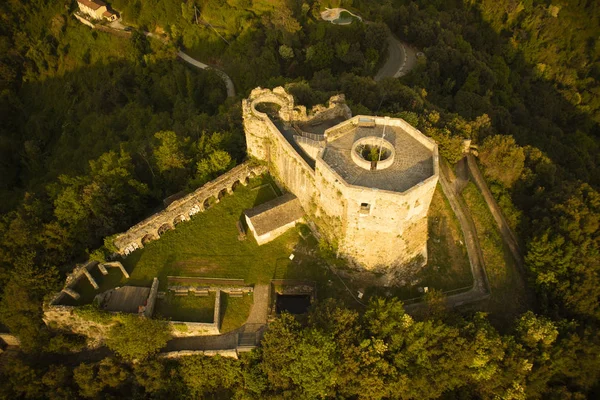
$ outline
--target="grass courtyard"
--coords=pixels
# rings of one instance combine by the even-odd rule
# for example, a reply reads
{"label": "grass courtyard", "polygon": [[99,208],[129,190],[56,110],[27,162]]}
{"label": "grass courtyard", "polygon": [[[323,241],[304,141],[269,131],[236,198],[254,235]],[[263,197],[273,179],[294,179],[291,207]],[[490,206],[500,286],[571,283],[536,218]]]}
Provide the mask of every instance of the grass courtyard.
{"label": "grass courtyard", "polygon": [[299,228],[293,229],[275,240],[259,247],[250,233],[245,241],[239,241],[236,223],[241,217],[244,210],[272,199],[278,195],[275,185],[268,176],[253,180],[247,187],[239,186],[233,195],[224,197],[220,202],[204,212],[194,216],[190,222],[179,224],[176,230],[167,231],[160,239],[149,243],[142,249],[138,250],[122,261],[131,276],[127,284],[148,286],[154,277],[158,277],[161,291],[167,288],[167,276],[198,276],[212,278],[233,278],[244,279],[247,284],[267,283],[274,278],[317,278],[319,274],[316,265],[310,263],[300,266],[288,258],[298,246],[306,246],[299,234]]}
{"label": "grass courtyard", "polygon": [[200,297],[189,294],[186,296],[175,296],[173,292],[168,292],[164,299],[157,299],[154,316],[161,317],[173,321],[203,322],[212,323],[214,319],[215,293],[211,293],[207,296]]}
{"label": "grass courtyard", "polygon": [[250,312],[253,302],[253,297],[252,293],[245,294],[241,297],[233,297],[225,293],[221,293],[221,301],[220,305],[221,309],[221,320],[220,333],[226,333],[238,328],[246,321]]}
{"label": "grass courtyard", "polygon": [[[150,286],[154,277],[159,278],[159,290],[167,290],[168,276],[195,276],[209,278],[233,278],[244,279],[246,284],[267,283],[272,279],[307,279],[326,283],[333,277],[318,256],[318,244],[306,226],[298,226],[268,244],[259,247],[250,232],[245,241],[239,241],[236,223],[242,216],[243,211],[277,197],[280,193],[269,175],[253,179],[248,186],[237,186],[233,195],[226,196],[207,210],[192,217],[191,221],[179,224],[176,229],[164,233],[159,240],[154,241],[121,260],[130,275],[130,279],[125,279],[117,269],[111,268],[107,277],[103,277],[94,269],[100,289],[95,291],[86,279],[81,279],[76,288],[81,297],[79,301],[66,300],[64,304],[89,304],[95,295],[109,289],[122,285]],[[237,303],[240,299],[229,299],[231,304]],[[295,256],[293,260],[288,259],[293,252]]]}

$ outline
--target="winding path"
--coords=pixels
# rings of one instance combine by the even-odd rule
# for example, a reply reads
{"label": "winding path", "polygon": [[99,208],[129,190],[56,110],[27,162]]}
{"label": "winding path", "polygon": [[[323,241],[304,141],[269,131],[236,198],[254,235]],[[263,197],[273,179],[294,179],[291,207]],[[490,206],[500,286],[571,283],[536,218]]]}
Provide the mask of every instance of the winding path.
{"label": "winding path", "polygon": [[[440,160],[440,170],[439,181],[443,191],[450,204],[453,211],[459,221],[464,238],[472,274],[473,278],[473,286],[469,291],[446,297],[446,303],[448,307],[454,307],[479,301],[489,297],[491,291],[484,265],[483,257],[477,235],[476,229],[468,208],[460,196],[455,190],[450,175],[450,167],[445,160]],[[407,305],[405,307],[407,312],[417,312],[426,308],[427,304],[423,302]]]}
{"label": "winding path", "polygon": [[388,58],[385,63],[376,74],[374,78],[377,81],[387,77],[397,78],[406,75],[410,70],[416,66],[416,50],[410,46],[402,42],[396,37],[391,34],[387,37],[388,47]]}
{"label": "winding path", "polygon": [[[187,54],[180,50],[178,50],[177,56],[185,62],[195,67],[202,69],[207,69],[212,70],[225,82],[228,97],[235,97],[235,88],[233,82],[229,76],[222,70],[204,63],[193,58]],[[148,32],[143,32],[147,36],[159,40],[166,44],[167,40],[161,36]]]}
{"label": "winding path", "polygon": [[235,90],[233,82],[229,76],[223,71],[215,67],[212,67],[197,60],[193,58],[187,54],[179,50],[177,54],[178,57],[189,64],[201,69],[208,69],[212,70],[218,74],[224,82],[226,86],[227,92],[227,97],[235,97]]}

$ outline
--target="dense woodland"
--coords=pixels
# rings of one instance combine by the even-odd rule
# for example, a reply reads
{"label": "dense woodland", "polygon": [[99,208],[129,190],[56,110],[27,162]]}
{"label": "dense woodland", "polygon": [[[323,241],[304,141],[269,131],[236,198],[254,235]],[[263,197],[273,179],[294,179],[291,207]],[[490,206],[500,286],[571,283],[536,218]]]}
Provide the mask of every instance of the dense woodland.
{"label": "dense woodland", "polygon": [[[113,0],[112,5],[135,30],[129,39],[88,29],[69,15],[77,5],[65,0],[7,0],[0,3],[0,241],[0,322],[21,338],[23,354],[0,367],[0,395],[4,398],[307,398],[580,399],[599,396],[600,350],[600,194],[599,144],[600,128],[600,3],[590,0],[373,1],[283,0]],[[428,312],[412,319],[397,300],[376,300],[358,311],[336,302],[318,303],[304,320],[285,315],[270,326],[259,350],[240,360],[194,357],[169,362],[152,356],[167,340],[158,325],[139,327],[136,321],[124,321],[107,344],[115,354],[100,361],[83,362],[72,352],[82,349],[82,339],[48,330],[41,320],[42,299],[57,288],[73,265],[97,254],[104,238],[118,232],[154,211],[168,195],[195,188],[246,158],[239,100],[256,86],[284,85],[307,107],[324,101],[332,94],[344,92],[354,112],[402,117],[439,142],[441,154],[452,164],[460,160],[462,139],[469,138],[479,146],[479,159],[493,192],[522,243],[529,284],[537,300],[530,311],[508,325],[493,325],[484,313],[445,310],[432,295]],[[388,31],[425,52],[416,69],[402,79],[371,79],[386,57],[385,40]],[[180,46],[199,59],[220,66],[233,78],[239,97],[228,100],[223,83],[214,72],[194,70],[176,59],[175,49]],[[336,26],[318,20],[320,9],[342,4],[374,23]],[[133,330],[146,332],[157,340],[121,341]],[[142,29],[166,36],[168,44],[145,38]]]}

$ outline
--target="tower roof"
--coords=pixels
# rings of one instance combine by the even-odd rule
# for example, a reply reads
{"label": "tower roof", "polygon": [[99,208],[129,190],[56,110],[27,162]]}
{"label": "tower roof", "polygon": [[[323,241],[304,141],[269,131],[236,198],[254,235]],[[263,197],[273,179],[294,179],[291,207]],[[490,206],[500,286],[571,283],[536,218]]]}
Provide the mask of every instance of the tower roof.
{"label": "tower roof", "polygon": [[[396,192],[404,192],[437,173],[437,144],[400,118],[386,118],[357,116],[326,131],[327,141],[326,147],[320,157],[324,163],[328,166],[349,185]],[[369,151],[374,147],[383,149],[382,156],[374,163],[369,160]]]}

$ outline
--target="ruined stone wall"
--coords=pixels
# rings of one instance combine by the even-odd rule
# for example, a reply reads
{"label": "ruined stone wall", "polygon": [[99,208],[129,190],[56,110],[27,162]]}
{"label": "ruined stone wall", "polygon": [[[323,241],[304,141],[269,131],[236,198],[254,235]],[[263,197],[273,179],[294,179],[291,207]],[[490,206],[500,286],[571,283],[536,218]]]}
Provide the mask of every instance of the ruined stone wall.
{"label": "ruined stone wall", "polygon": [[[270,171],[280,183],[297,196],[304,208],[315,192],[314,181],[314,171],[296,151],[281,133],[266,114],[256,110],[256,105],[265,102],[275,102],[274,96],[282,103],[286,100],[278,98],[270,91],[264,92],[255,90],[251,93],[254,95],[259,94],[258,98],[245,99],[243,104],[244,120],[244,126],[246,134],[248,150],[249,154],[268,162]],[[293,108],[293,99],[287,99],[292,105],[285,108]],[[283,117],[290,118],[286,115],[281,116]]]}
{"label": "ruined stone wall", "polygon": [[[320,106],[315,106],[309,115],[304,106],[294,106],[294,98],[279,87],[272,90],[258,88],[253,90],[249,98],[243,101],[244,126],[246,135],[247,146],[249,155],[268,162],[271,174],[289,191],[295,194],[299,199],[304,209],[308,210],[318,192],[315,180],[315,172],[297,152],[265,113],[258,111],[255,107],[261,103],[274,103],[280,105],[279,118],[287,123],[312,121],[316,122],[338,117],[350,118],[352,114],[344,101],[343,95],[334,96],[330,99],[328,107]],[[317,156],[318,150],[311,152],[311,156]]]}
{"label": "ruined stone wall", "polygon": [[191,216],[203,211],[207,208],[211,198],[217,202],[227,193],[231,193],[237,184],[246,185],[249,178],[262,174],[267,169],[263,166],[253,165],[247,162],[234,168],[181,199],[175,201],[166,208],[130,228],[129,230],[117,236],[114,240],[114,244],[121,255],[127,255],[136,249],[141,248],[149,241],[157,239],[167,230],[172,229],[180,222],[189,220]]}
{"label": "ruined stone wall", "polygon": [[236,349],[223,349],[221,350],[187,350],[168,352],[159,354],[159,357],[164,358],[177,358],[196,355],[211,356],[220,355],[218,356],[231,358],[238,359],[238,354]]}
{"label": "ruined stone wall", "polygon": [[156,300],[158,293],[159,280],[155,277],[153,281],[143,314],[146,318],[150,318],[153,314],[154,309],[156,302]]}
{"label": "ruined stone wall", "polygon": [[106,323],[96,322],[85,319],[79,316],[75,311],[77,307],[56,305],[45,306],[43,319],[47,326],[53,329],[80,334],[87,338],[89,347],[97,347],[105,340],[111,328],[116,322]]}

